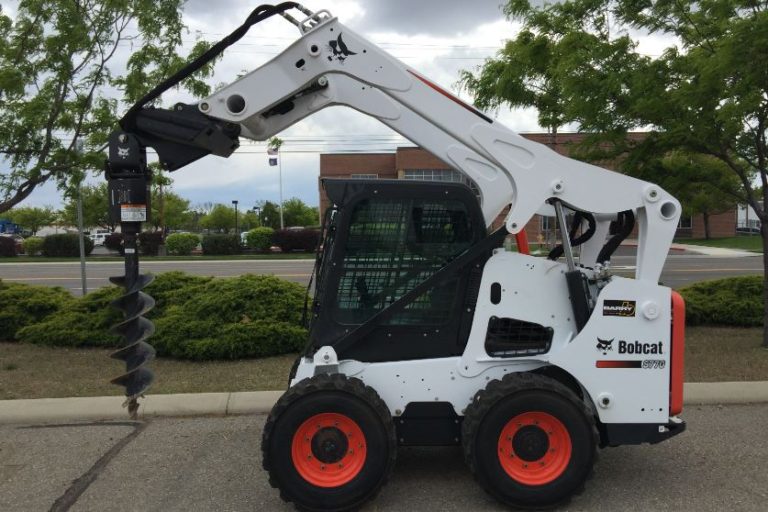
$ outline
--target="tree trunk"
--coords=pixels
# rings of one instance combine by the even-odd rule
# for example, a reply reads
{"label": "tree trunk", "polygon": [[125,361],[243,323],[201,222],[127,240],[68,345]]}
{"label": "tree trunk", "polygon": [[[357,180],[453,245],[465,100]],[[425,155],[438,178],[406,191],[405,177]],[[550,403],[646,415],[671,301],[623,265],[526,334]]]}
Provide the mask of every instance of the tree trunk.
{"label": "tree trunk", "polygon": [[705,211],[704,211],[702,215],[703,215],[703,219],[704,229],[705,239],[708,240],[710,239],[710,225],[709,220],[710,222],[709,213]]}
{"label": "tree trunk", "polygon": [[763,277],[763,304],[764,308],[763,315],[763,336],[762,347],[768,349],[768,273],[764,270],[768,268],[768,222],[762,221],[761,219],[761,231],[763,250],[763,264],[764,268]]}

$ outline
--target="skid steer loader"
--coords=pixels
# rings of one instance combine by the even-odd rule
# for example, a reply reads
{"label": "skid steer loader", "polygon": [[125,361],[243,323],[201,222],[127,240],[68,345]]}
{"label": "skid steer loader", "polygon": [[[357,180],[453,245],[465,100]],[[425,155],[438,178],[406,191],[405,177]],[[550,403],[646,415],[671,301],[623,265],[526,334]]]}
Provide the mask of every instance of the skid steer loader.
{"label": "skid steer loader", "polygon": [[[125,242],[126,275],[112,279],[126,290],[116,303],[126,318],[115,330],[125,337],[125,347],[112,356],[125,361],[127,372],[113,382],[125,386],[129,412],[135,416],[140,395],[151,385],[152,323],[142,316],[155,304],[142,290],[152,278],[139,272],[135,238],[148,214],[146,148],[154,148],[163,167],[173,171],[209,154],[227,157],[237,149],[239,137],[263,141],[327,106],[344,105],[376,118],[464,174],[470,184],[392,180],[323,180],[331,204],[315,269],[314,295],[309,308],[309,341],[291,372],[289,386],[269,414],[262,438],[263,466],[283,499],[304,510],[332,511],[358,508],[378,492],[393,471],[398,445],[462,445],[467,464],[481,486],[501,502],[516,507],[558,506],[580,491],[592,471],[598,447],[660,442],[685,430],[682,419],[684,305],[680,296],[657,283],[681,213],[678,201],[656,185],[576,161],[519,136],[447,92],[340,23],[327,11],[312,12],[293,2],[258,7],[241,27],[159,86],[129,110],[111,137],[106,171],[113,215],[120,220]],[[300,38],[274,59],[197,103],[162,109],[147,106],[165,91],[213,59],[255,24],[278,14],[300,29]],[[536,213],[556,219],[563,242],[545,258],[528,255],[524,227]],[[610,256],[636,226],[639,240],[634,280],[611,275]],[[515,235],[519,252],[503,250],[504,238]],[[489,229],[505,207],[509,209],[501,228]]]}

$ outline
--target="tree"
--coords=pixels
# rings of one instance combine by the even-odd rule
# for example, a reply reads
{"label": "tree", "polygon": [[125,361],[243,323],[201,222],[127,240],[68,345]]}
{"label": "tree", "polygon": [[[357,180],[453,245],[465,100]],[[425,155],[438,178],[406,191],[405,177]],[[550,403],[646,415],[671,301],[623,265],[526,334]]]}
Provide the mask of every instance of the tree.
{"label": "tree", "polygon": [[[114,232],[116,225],[110,217],[109,212],[107,183],[100,183],[95,185],[87,185],[82,187],[81,191],[82,197],[83,225],[86,227],[100,227]],[[72,226],[77,226],[77,195],[76,190],[72,193],[67,194],[67,200],[61,214],[63,222]]]}
{"label": "tree", "polygon": [[169,229],[183,229],[191,224],[194,218],[194,214],[189,209],[190,202],[179,195],[170,190],[165,189],[162,196],[163,200],[163,218],[161,221],[161,216],[159,212],[160,204],[159,192],[153,193],[152,202],[152,209],[151,224],[156,229],[166,228]]}
{"label": "tree", "polygon": [[278,205],[270,201],[264,201],[261,205],[260,218],[262,226],[270,227],[274,229],[280,229],[280,214]]}
{"label": "tree", "polygon": [[[726,189],[720,190],[738,201],[746,202],[754,209],[762,224],[763,264],[768,269],[768,155],[766,140],[768,116],[768,3],[751,0],[713,0],[686,2],[635,0],[573,0],[534,7],[526,0],[510,0],[505,9],[507,15],[523,24],[524,29],[545,38],[555,50],[546,68],[560,88],[564,121],[576,123],[591,135],[586,139],[591,157],[611,158],[622,155],[622,170],[636,174],[672,152],[701,155],[716,161],[739,182],[739,190]],[[641,55],[637,50],[638,36],[644,33],[667,37],[671,45],[658,56]],[[764,325],[763,346],[768,347],[768,272],[764,272]],[[627,136],[631,130],[646,130],[650,127],[650,136],[641,139]]]}
{"label": "tree", "polygon": [[201,226],[206,229],[227,232],[235,227],[235,212],[234,208],[221,204],[216,204],[209,213],[204,216],[200,221]]}
{"label": "tree", "polygon": [[551,136],[550,143],[555,145],[558,128],[564,124],[564,104],[557,77],[552,68],[559,48],[545,36],[536,34],[530,30],[523,30],[513,39],[508,41],[495,59],[489,59],[477,70],[477,74],[467,71],[461,71],[459,85],[474,96],[476,107],[485,110],[494,110],[502,106],[515,107],[535,107],[538,112],[538,121],[541,126],[547,128]]}
{"label": "tree", "polygon": [[156,230],[160,230],[164,232],[168,229],[178,229],[189,224],[193,217],[190,207],[190,202],[172,191],[171,188],[173,181],[170,177],[163,173],[162,169],[156,165],[152,165],[153,169],[151,189],[151,212],[150,223]]}
{"label": "tree", "polygon": [[[81,182],[84,169],[100,169],[103,164],[103,149],[109,135],[117,126],[118,112],[124,109],[112,95],[116,89],[122,91],[122,100],[131,104],[142,97],[152,86],[182,67],[185,62],[178,54],[184,32],[180,9],[184,0],[124,0],[109,2],[97,0],[62,1],[58,0],[20,0],[13,20],[0,10],[0,153],[10,170],[0,172],[0,214],[23,201],[37,187],[51,180],[65,188]],[[211,75],[210,65],[197,72],[197,78],[186,79],[182,85],[198,96],[205,96],[210,90],[202,79]],[[109,67],[122,48],[132,47],[126,73],[117,73]],[[198,56],[210,46],[199,40],[189,53]],[[82,153],[76,149],[84,142]]]}
{"label": "tree", "polygon": [[319,223],[317,209],[310,207],[299,199],[295,197],[283,202],[283,207],[284,221],[286,226],[305,226],[316,225]]}
{"label": "tree", "polygon": [[706,240],[710,238],[710,216],[732,210],[738,205],[734,196],[738,195],[741,191],[740,183],[734,174],[729,172],[722,162],[707,155],[695,154],[676,151],[664,156],[661,160],[662,175],[655,178],[642,176],[643,178],[657,183],[681,200],[685,215],[702,215]]}
{"label": "tree", "polygon": [[18,207],[8,211],[5,215],[8,219],[24,228],[22,229],[29,230],[34,236],[38,232],[40,228],[53,224],[57,218],[57,214],[50,205],[43,207]]}

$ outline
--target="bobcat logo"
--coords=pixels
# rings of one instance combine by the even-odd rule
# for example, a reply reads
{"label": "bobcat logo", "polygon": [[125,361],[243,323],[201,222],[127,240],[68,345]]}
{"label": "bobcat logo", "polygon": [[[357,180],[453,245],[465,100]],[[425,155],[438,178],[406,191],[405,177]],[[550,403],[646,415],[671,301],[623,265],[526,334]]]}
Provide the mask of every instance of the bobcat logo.
{"label": "bobcat logo", "polygon": [[123,159],[124,159],[128,158],[130,153],[130,149],[129,147],[123,148],[118,147],[118,156]]}
{"label": "bobcat logo", "polygon": [[328,56],[328,61],[333,61],[334,57],[339,63],[343,63],[347,57],[358,54],[349,50],[342,38],[342,34],[339,34],[338,39],[329,41],[329,47],[333,54]]}
{"label": "bobcat logo", "polygon": [[603,355],[607,355],[607,351],[612,351],[613,349],[612,344],[615,338],[614,338],[610,340],[605,340],[598,338],[597,337],[598,342],[596,347],[597,349],[598,350],[603,352]]}

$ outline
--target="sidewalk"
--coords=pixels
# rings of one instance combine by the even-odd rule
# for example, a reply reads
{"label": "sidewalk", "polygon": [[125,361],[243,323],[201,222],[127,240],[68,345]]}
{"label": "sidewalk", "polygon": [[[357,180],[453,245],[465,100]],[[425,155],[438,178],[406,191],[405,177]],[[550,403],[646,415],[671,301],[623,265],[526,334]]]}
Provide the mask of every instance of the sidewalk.
{"label": "sidewalk", "polygon": [[[670,249],[673,252],[683,252],[695,255],[701,255],[713,257],[750,257],[761,256],[761,253],[747,251],[736,249],[713,247],[688,244],[672,243]],[[628,239],[621,243],[621,247],[637,247],[638,243],[637,239]]]}
{"label": "sidewalk", "polygon": [[[283,391],[253,392],[150,395],[140,401],[139,416],[143,418],[154,417],[208,416],[217,416],[268,413]],[[19,423],[37,423],[127,419],[127,412],[122,406],[123,396],[9,400],[0,401],[0,424]],[[742,404],[749,403],[768,403],[768,381],[742,382],[686,383],[684,393],[685,405]]]}
{"label": "sidewalk", "polygon": [[680,244],[672,243],[672,250],[682,250],[688,252],[714,257],[751,257],[762,256],[762,254],[760,253],[735,249],[723,248],[684,244]]}

